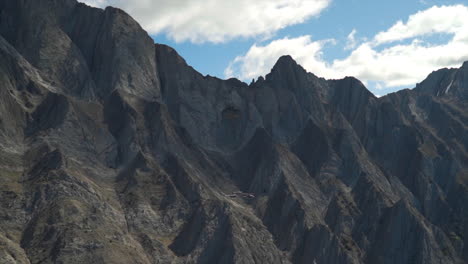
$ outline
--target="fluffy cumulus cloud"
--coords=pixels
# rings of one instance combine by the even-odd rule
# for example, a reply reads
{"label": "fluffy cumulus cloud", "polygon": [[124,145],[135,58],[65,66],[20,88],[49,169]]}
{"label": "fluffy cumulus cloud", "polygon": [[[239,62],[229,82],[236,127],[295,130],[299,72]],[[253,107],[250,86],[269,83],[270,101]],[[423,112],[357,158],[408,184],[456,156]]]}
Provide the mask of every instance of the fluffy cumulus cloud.
{"label": "fluffy cumulus cloud", "polygon": [[381,32],[375,36],[375,43],[380,44],[403,40],[429,34],[440,33],[451,33],[456,34],[464,30],[466,34],[468,22],[467,19],[467,7],[460,5],[455,5],[453,6],[444,6],[440,7],[436,6],[433,7],[410,16],[407,22],[399,21],[388,30],[384,32]]}
{"label": "fluffy cumulus cloud", "polygon": [[301,23],[310,18],[317,15],[328,6],[331,0],[258,0],[254,1],[248,0],[225,1],[215,0],[139,0],[80,0],[90,5],[98,7],[113,6],[121,8],[133,16],[148,31],[153,34],[164,33],[176,41],[209,42],[217,43],[240,37],[268,36],[279,30],[288,26]]}
{"label": "fluffy cumulus cloud", "polygon": [[[462,5],[433,7],[410,16],[406,23],[400,21],[387,30],[379,33],[370,40],[357,44],[354,30],[348,37],[348,48],[354,45],[348,57],[327,62],[322,59],[323,47],[331,41],[314,40],[309,36],[303,36],[296,38],[288,38],[276,40],[263,46],[255,45],[244,55],[236,58],[225,71],[226,77],[235,76],[247,80],[257,76],[267,74],[278,57],[285,54],[291,54],[306,70],[327,78],[341,78],[345,76],[354,76],[366,82],[377,82],[375,89],[402,86],[412,86],[426,77],[432,70],[445,67],[459,67],[468,57],[468,7]],[[449,34],[446,43],[432,44],[425,39],[435,34]]]}

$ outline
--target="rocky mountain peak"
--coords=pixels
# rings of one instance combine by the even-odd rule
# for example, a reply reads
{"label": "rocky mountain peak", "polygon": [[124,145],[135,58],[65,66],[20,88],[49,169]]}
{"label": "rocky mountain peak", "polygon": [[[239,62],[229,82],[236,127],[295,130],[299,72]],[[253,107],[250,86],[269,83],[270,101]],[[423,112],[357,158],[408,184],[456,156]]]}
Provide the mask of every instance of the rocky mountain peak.
{"label": "rocky mountain peak", "polygon": [[279,78],[283,77],[290,78],[295,78],[299,76],[297,75],[304,74],[307,72],[289,55],[284,55],[279,58],[273,67],[270,73],[266,75],[266,79]]}
{"label": "rocky mountain peak", "polygon": [[462,65],[462,67],[460,67],[466,70],[468,69],[468,61],[465,61]]}
{"label": "rocky mountain peak", "polygon": [[71,0],[0,0],[0,210],[0,263],[222,263],[324,263],[365,264],[370,263],[463,264],[468,257],[468,121],[465,92],[468,82],[466,64],[460,69],[443,69],[433,73],[415,89],[375,98],[358,79],[327,80],[308,73],[289,56],[281,57],[268,75],[249,86],[235,79],[225,80],[197,73],[173,48],[155,43],[135,20],[117,8],[95,9]]}
{"label": "rocky mountain peak", "polygon": [[290,68],[300,66],[290,55],[284,55],[280,57],[279,57],[277,61],[273,67],[273,72],[275,69],[277,70]]}
{"label": "rocky mountain peak", "polygon": [[463,100],[468,99],[468,88],[465,84],[468,77],[468,62],[465,62],[460,68],[442,69],[432,72],[424,81],[417,85],[415,90],[426,94],[430,94],[439,97],[448,97],[457,98]]}

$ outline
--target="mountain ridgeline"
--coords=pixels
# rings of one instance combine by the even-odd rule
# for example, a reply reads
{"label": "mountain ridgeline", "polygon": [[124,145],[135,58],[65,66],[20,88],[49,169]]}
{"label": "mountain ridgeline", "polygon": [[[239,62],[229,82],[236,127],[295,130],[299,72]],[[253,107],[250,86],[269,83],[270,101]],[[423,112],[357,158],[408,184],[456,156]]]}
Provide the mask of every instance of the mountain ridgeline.
{"label": "mountain ridgeline", "polygon": [[458,69],[444,69],[434,72],[416,87],[377,98],[357,79],[326,80],[307,72],[289,56],[281,57],[268,75],[249,85],[235,79],[224,80],[200,74],[192,68],[171,47],[156,44],[130,16],[116,8],[96,9],[72,0],[0,0],[0,263],[283,263],[456,264],[468,262],[468,62]]}

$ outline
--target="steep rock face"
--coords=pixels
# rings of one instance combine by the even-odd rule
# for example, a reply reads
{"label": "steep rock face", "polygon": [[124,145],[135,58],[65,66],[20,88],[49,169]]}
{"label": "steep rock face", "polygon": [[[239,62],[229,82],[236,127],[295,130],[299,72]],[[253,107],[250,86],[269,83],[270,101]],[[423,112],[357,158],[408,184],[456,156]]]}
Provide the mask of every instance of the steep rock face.
{"label": "steep rock face", "polygon": [[257,110],[247,96],[248,89],[247,85],[239,81],[224,81],[213,77],[203,76],[185,63],[183,59],[170,47],[163,45],[156,45],[157,60],[161,81],[162,97],[170,112],[173,119],[182,126],[186,128],[197,143],[211,149],[234,149],[238,147],[253,134],[257,125],[262,122]]}
{"label": "steep rock face", "polygon": [[416,90],[423,93],[428,93],[440,97],[446,95],[451,95],[460,99],[466,99],[468,98],[466,81],[468,77],[468,62],[465,62],[460,69],[442,69],[434,72],[430,74],[426,80],[417,85]]}
{"label": "steep rock face", "polygon": [[0,0],[0,263],[466,263],[468,252],[468,94],[467,63],[459,69],[443,69],[432,74],[414,89],[376,98],[357,79],[325,80],[307,72],[289,56],[281,57],[268,75],[249,85],[234,79],[224,80],[199,74],[170,47],[154,43],[135,21],[121,10],[109,7],[104,10],[91,8],[74,0]]}
{"label": "steep rock face", "polygon": [[153,41],[141,28],[136,22],[121,10],[110,7],[105,10],[95,9],[72,0],[60,1],[41,0],[37,1],[5,1],[0,2],[2,9],[0,30],[3,37],[10,43],[35,67],[39,70],[55,85],[59,92],[65,93],[87,99],[97,96],[105,96],[115,89],[119,89],[142,96],[156,98],[160,96]]}

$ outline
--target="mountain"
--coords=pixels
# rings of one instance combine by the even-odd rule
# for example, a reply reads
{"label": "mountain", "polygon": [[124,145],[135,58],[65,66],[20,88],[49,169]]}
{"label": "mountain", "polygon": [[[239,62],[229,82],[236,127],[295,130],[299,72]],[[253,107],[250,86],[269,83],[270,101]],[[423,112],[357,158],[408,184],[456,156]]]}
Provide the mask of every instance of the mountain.
{"label": "mountain", "polygon": [[351,263],[468,263],[468,62],[458,69],[443,69],[433,73],[415,88],[376,98],[358,79],[326,80],[307,72],[289,56],[281,57],[268,75],[249,85],[235,79],[224,80],[200,74],[192,68],[171,47],[156,44],[130,16],[117,8],[95,9],[73,0],[0,0],[0,263]]}

